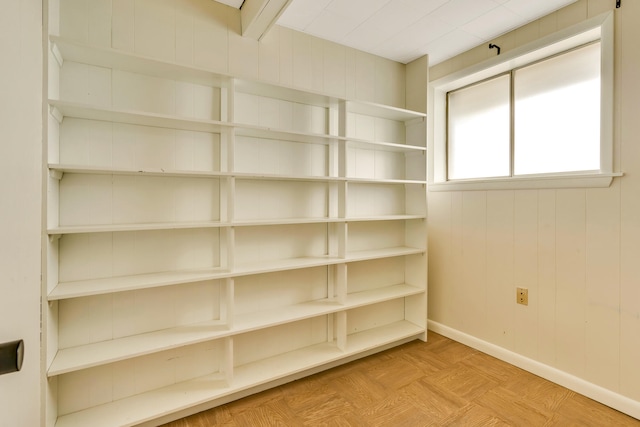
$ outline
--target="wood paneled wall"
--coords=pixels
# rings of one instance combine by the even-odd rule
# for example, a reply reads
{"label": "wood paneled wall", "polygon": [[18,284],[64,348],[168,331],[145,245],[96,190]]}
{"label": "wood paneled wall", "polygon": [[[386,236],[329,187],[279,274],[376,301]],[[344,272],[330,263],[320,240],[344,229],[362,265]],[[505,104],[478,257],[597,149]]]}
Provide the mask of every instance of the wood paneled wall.
{"label": "wood paneled wall", "polygon": [[[514,191],[429,192],[429,316],[431,320],[550,366],[640,402],[640,370],[636,367],[640,356],[640,139],[640,119],[640,84],[637,77],[640,66],[640,2],[623,1],[621,9],[615,9],[615,0],[580,0],[571,5],[503,36],[495,41],[504,51],[609,10],[615,12],[615,166],[625,174],[606,189],[522,190]],[[496,54],[483,45],[431,68],[430,75],[434,80]],[[515,287],[528,287],[529,306],[516,305]]]}

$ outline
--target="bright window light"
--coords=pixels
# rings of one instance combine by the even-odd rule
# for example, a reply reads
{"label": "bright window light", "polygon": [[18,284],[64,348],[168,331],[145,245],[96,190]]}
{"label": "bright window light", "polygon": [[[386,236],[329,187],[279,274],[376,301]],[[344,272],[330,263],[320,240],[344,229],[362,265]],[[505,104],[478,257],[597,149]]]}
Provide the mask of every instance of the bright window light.
{"label": "bright window light", "polygon": [[449,93],[448,98],[448,149],[448,179],[458,179],[508,176],[510,172],[510,109],[509,105],[510,93],[509,75],[507,74]]}
{"label": "bright window light", "polygon": [[595,43],[514,71],[514,175],[585,171],[599,170],[600,166],[600,50],[599,43]]}

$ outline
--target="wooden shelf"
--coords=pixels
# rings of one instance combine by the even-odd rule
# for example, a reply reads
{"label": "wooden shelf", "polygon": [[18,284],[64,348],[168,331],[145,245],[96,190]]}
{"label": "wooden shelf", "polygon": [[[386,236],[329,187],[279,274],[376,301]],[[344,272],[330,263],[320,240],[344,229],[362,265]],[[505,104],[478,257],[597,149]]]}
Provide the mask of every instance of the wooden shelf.
{"label": "wooden shelf", "polygon": [[368,250],[356,251],[348,253],[345,262],[351,262],[387,258],[425,253],[424,249],[405,247],[395,247],[393,248],[376,249]]}
{"label": "wooden shelf", "polygon": [[230,335],[229,327],[223,322],[218,320],[209,321],[126,337],[63,349],[59,350],[49,368],[47,374],[51,377],[75,371],[144,355],[156,352],[215,339]]}
{"label": "wooden shelf", "polygon": [[237,123],[232,124],[236,129],[236,135],[241,136],[291,142],[296,142],[327,145],[346,140],[346,138],[335,135],[300,132],[295,131]]}
{"label": "wooden shelf", "polygon": [[364,178],[349,178],[349,177],[345,179],[350,183],[373,184],[415,184],[426,185],[428,181],[424,180],[415,180],[393,179],[386,179]]}
{"label": "wooden shelf", "polygon": [[177,411],[209,402],[264,384],[294,375],[332,362],[386,345],[419,337],[425,330],[405,320],[348,336],[346,351],[341,351],[332,343],[322,343],[239,366],[234,369],[233,379],[229,384],[222,375],[216,373],[112,402],[62,416],[56,422],[55,427],[84,427],[88,425],[94,427],[131,426],[163,416]]}
{"label": "wooden shelf", "polygon": [[54,55],[59,56],[58,60],[78,62],[103,67],[111,68],[158,77],[220,87],[226,85],[231,80],[230,76],[195,66],[187,66],[155,59],[114,49],[92,46],[52,35],[50,39]]}
{"label": "wooden shelf", "polygon": [[231,124],[224,122],[212,120],[195,119],[170,115],[130,110],[123,110],[107,107],[101,107],[93,105],[56,100],[49,100],[49,104],[52,111],[52,115],[60,121],[65,117],[69,117],[92,120],[121,123],[144,126],[183,130],[215,133],[219,133],[226,129],[231,129]]}
{"label": "wooden shelf", "polygon": [[216,373],[176,384],[108,403],[92,407],[88,409],[71,413],[58,417],[54,427],[111,427],[115,426],[124,427],[130,427],[165,415],[232,394],[237,391],[230,386],[222,374]]}
{"label": "wooden shelf", "polygon": [[232,270],[222,268],[191,271],[181,271],[144,274],[67,282],[60,282],[48,295],[49,301],[128,291],[226,278],[307,268],[359,261],[395,257],[423,253],[423,249],[404,247],[389,248],[351,252],[344,258],[324,256],[264,261],[237,266]]}
{"label": "wooden shelf", "polygon": [[54,227],[48,229],[47,234],[51,236],[56,236],[70,234],[97,233],[123,232],[147,231],[204,228],[220,228],[266,226],[340,223],[357,222],[386,221],[414,220],[417,219],[425,219],[426,217],[422,215],[389,215],[387,216],[355,217],[341,218],[290,218],[266,220],[238,220],[230,222],[210,221],[184,222],[154,223],[116,224],[86,225],[70,225]]}
{"label": "wooden shelf", "polygon": [[351,217],[345,218],[345,222],[355,222],[378,221],[392,221],[409,220],[426,219],[426,215],[387,215],[383,216],[379,216],[357,217]]}
{"label": "wooden shelf", "polygon": [[224,322],[217,320],[203,322],[106,341],[59,350],[48,370],[48,376],[51,377],[79,370],[179,347],[239,334],[345,310],[422,293],[425,290],[410,285],[400,284],[347,295],[345,304],[340,304],[334,299],[323,299],[265,311],[236,315],[231,328]]}
{"label": "wooden shelf", "polygon": [[217,279],[231,276],[230,271],[220,268],[211,268],[202,270],[166,272],[94,279],[69,282],[61,282],[49,293],[48,298],[50,301],[127,291],[174,285],[185,283],[191,283]]}
{"label": "wooden shelf", "polygon": [[114,168],[99,166],[71,165],[51,163],[48,166],[50,170],[62,173],[87,174],[97,174],[143,176],[170,177],[205,178],[224,178],[232,176],[229,172],[206,171],[174,170],[164,169],[153,169],[149,168],[137,169]]}
{"label": "wooden shelf", "polygon": [[182,222],[160,223],[117,224],[95,225],[86,225],[60,226],[48,229],[47,232],[50,235],[57,235],[91,233],[118,232],[145,231],[182,229],[205,228],[215,228],[230,227],[229,223],[213,221],[209,222]]}
{"label": "wooden shelf", "polygon": [[363,101],[347,101],[347,108],[349,112],[371,116],[374,116],[399,121],[406,121],[428,117],[425,113],[418,112],[396,107]]}
{"label": "wooden shelf", "polygon": [[293,102],[303,104],[318,106],[326,108],[338,108],[338,104],[342,99],[325,95],[320,93],[304,90],[299,90],[270,84],[266,83],[243,79],[235,79],[235,90],[239,92]]}
{"label": "wooden shelf", "polygon": [[186,170],[152,169],[136,169],[114,168],[94,166],[71,165],[55,164],[49,164],[49,170],[61,173],[115,175],[170,177],[207,178],[234,178],[246,180],[298,181],[323,182],[343,182],[347,178],[336,177],[272,174],[241,172],[190,171]]}
{"label": "wooden shelf", "polygon": [[346,353],[357,353],[366,351],[395,342],[412,338],[418,338],[426,332],[423,328],[408,321],[404,320],[353,334],[347,336],[347,342]]}
{"label": "wooden shelf", "polygon": [[[240,78],[221,72],[50,36],[49,92],[60,98],[48,100],[51,128],[46,137],[50,154],[47,213],[49,241],[45,263],[49,304],[43,304],[43,319],[54,319],[45,338],[49,378],[61,377],[46,384],[51,414],[76,411],[58,416],[55,426],[134,426],[200,405],[215,405],[284,378],[288,379],[426,335],[426,232],[426,113]],[[179,369],[193,363],[194,357],[210,357],[209,375],[152,390],[156,366],[143,373],[136,395],[96,406],[82,399],[86,392],[108,397],[112,384],[94,379],[94,374],[124,378],[133,374],[137,362],[167,357]],[[150,332],[91,343],[90,334],[116,320],[122,314],[121,322],[132,322],[130,330]],[[119,294],[118,301],[132,304],[126,312],[109,311],[109,298],[85,298],[145,289],[143,294]],[[64,101],[87,89],[100,95],[106,106]],[[177,265],[211,265],[200,269],[163,271],[162,259],[186,258]],[[129,255],[124,271],[147,271],[151,273],[95,278],[113,273],[113,262]],[[173,114],[172,95],[176,104],[221,120],[202,119]],[[114,70],[109,85],[107,69],[97,79],[79,71],[94,68],[63,63],[67,61]],[[206,170],[110,167],[114,165],[175,165]],[[178,300],[181,313],[195,313],[191,320],[214,319],[179,326],[188,319],[170,313]],[[157,96],[163,114],[146,111],[150,96]],[[74,347],[58,349],[57,328],[62,342],[74,342]],[[398,242],[396,247],[369,249],[385,242]],[[376,272],[392,283],[369,280]],[[241,278],[234,294],[229,278]],[[289,352],[276,344],[280,338],[287,340]],[[88,247],[92,256],[89,267],[83,257]],[[95,277],[64,282],[59,277]],[[205,219],[198,221],[173,221],[176,217]],[[62,124],[65,117],[88,120]],[[114,221],[168,221],[109,224]],[[198,93],[190,83],[209,87]],[[390,215],[370,215],[366,212],[394,212]],[[347,217],[348,212],[361,212],[365,215]],[[339,131],[359,138],[334,135]],[[243,123],[227,122],[234,116]],[[93,220],[108,224],[83,224]],[[288,259],[263,259],[289,255]],[[168,376],[162,384],[177,380]],[[111,126],[107,123],[139,126]]]}
{"label": "wooden shelf", "polygon": [[110,168],[106,167],[73,165],[50,164],[49,169],[60,173],[89,174],[116,175],[143,176],[168,177],[220,178],[234,178],[248,180],[296,181],[323,182],[338,182],[369,183],[392,184],[427,184],[427,180],[387,179],[344,177],[316,176],[269,174],[240,172],[187,171],[183,170],[139,169]]}
{"label": "wooden shelf", "polygon": [[253,180],[287,181],[328,182],[341,182],[346,180],[344,178],[323,176],[298,176],[288,175],[268,174],[246,173],[235,172],[231,174],[238,179]]}
{"label": "wooden shelf", "polygon": [[374,150],[383,151],[414,153],[422,152],[426,153],[426,147],[413,145],[379,141],[374,141],[352,138],[347,138],[347,143],[350,147]]}

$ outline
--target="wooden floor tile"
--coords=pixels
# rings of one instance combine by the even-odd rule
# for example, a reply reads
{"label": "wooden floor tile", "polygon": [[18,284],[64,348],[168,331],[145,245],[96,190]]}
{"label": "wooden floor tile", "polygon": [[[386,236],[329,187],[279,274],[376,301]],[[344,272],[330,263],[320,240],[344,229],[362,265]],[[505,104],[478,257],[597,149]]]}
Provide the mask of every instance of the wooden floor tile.
{"label": "wooden floor tile", "polygon": [[459,363],[462,365],[475,370],[485,375],[492,380],[499,382],[503,382],[517,376],[522,375],[523,371],[516,367],[486,354],[478,352],[463,360]]}
{"label": "wooden floor tile", "polygon": [[396,390],[422,378],[424,374],[422,370],[404,359],[400,358],[385,361],[371,367],[364,372],[368,377],[374,380],[386,388]]}
{"label": "wooden floor tile", "polygon": [[640,426],[640,421],[626,415],[604,405],[602,405],[584,396],[575,393],[564,401],[557,409],[557,413],[568,420],[582,423],[581,425],[587,427],[591,426],[595,427],[600,426],[614,426],[619,427],[632,426],[636,427]]}
{"label": "wooden floor tile", "polygon": [[436,385],[430,384],[423,381],[411,383],[400,391],[407,396],[411,400],[413,404],[424,412],[430,414],[431,418],[436,421],[444,420],[459,411],[468,404],[468,401],[449,391],[441,388]]}
{"label": "wooden floor tile", "polygon": [[449,391],[466,400],[470,401],[493,389],[499,385],[499,383],[478,372],[463,365],[456,365],[440,371],[425,378],[425,382],[442,388]]}
{"label": "wooden floor tile", "polygon": [[441,426],[446,427],[459,427],[513,427],[497,417],[490,411],[473,403],[470,403],[459,411],[454,414],[450,417],[442,421]]}
{"label": "wooden floor tile", "polygon": [[415,406],[412,401],[404,393],[394,393],[385,399],[361,411],[363,425],[370,426],[410,426],[414,427],[429,426],[433,426],[436,420],[430,414]]}
{"label": "wooden floor tile", "polygon": [[388,390],[378,382],[372,379],[364,373],[356,371],[347,376],[340,377],[327,384],[331,389],[348,401],[356,408],[366,407],[382,400],[388,396]]}
{"label": "wooden floor tile", "polygon": [[474,403],[490,411],[498,418],[503,420],[510,425],[535,426],[542,426],[549,420],[551,415],[543,412],[539,410],[534,406],[529,405],[525,399],[516,397],[509,391],[498,387],[484,394],[474,401]]}
{"label": "wooden floor tile", "polygon": [[416,341],[313,375],[165,425],[165,427],[207,427],[214,426],[237,427],[285,426],[342,427],[384,426],[401,427],[451,426],[470,427],[538,426],[542,427],[605,426],[640,427],[640,421],[532,374],[430,331],[428,343]]}

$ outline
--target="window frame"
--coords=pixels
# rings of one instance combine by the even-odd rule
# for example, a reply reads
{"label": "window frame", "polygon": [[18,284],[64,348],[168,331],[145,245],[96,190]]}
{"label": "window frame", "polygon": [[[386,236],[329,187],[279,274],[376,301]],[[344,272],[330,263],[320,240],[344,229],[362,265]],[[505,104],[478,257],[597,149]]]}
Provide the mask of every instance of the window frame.
{"label": "window frame", "polygon": [[[613,54],[613,12],[607,12],[499,55],[434,81],[429,85],[429,112],[428,147],[429,170],[428,177],[429,191],[481,190],[498,189],[554,188],[570,188],[609,187],[614,177],[623,175],[614,171],[613,153],[614,149],[613,130]],[[447,180],[448,155],[447,136],[447,93],[572,50],[595,41],[600,41],[601,66],[600,157],[600,169],[595,171],[534,174],[503,177]]]}

